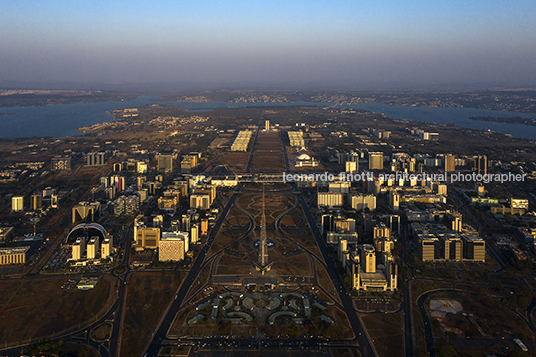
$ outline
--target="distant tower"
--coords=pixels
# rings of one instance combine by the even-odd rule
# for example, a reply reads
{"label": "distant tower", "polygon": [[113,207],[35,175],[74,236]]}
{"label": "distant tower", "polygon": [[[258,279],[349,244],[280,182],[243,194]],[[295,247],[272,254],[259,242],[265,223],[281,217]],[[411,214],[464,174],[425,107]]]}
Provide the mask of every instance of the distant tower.
{"label": "distant tower", "polygon": [[456,160],[455,156],[451,154],[447,154],[444,159],[445,167],[445,172],[454,172],[456,169]]}
{"label": "distant tower", "polygon": [[264,184],[263,186],[262,205],[261,228],[261,235],[259,245],[259,259],[256,267],[258,271],[259,271],[263,274],[271,269],[271,264],[268,260],[267,239],[266,227],[265,206],[265,199]]}
{"label": "distant tower", "polygon": [[267,242],[266,224],[265,211],[265,204],[264,185],[263,187],[262,207],[261,230],[260,246],[259,255],[259,264],[263,267],[267,265],[268,261]]}
{"label": "distant tower", "polygon": [[268,131],[270,130],[270,122],[271,121],[267,120],[265,122],[265,130]]}

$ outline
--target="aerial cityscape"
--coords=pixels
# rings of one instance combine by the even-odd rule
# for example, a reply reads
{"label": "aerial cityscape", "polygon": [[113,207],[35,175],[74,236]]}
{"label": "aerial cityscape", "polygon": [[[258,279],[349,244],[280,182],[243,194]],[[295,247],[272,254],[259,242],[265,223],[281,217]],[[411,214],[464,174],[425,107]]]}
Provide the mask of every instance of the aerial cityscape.
{"label": "aerial cityscape", "polygon": [[73,3],[62,0],[2,2],[0,11],[0,141],[0,356],[147,357],[204,356],[536,356],[536,23],[536,4],[527,0],[512,3],[471,1],[440,4],[422,1],[336,2],[191,2],[155,1]]}

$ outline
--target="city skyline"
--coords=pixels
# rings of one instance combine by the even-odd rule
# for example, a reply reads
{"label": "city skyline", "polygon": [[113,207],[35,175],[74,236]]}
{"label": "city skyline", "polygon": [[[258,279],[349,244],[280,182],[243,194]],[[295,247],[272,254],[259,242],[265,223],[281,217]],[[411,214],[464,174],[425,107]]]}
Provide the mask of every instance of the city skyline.
{"label": "city skyline", "polygon": [[529,1],[518,1],[513,5],[497,1],[485,2],[473,0],[466,2],[432,3],[421,1],[406,3],[391,1],[370,3],[342,1],[332,2],[254,2],[234,1],[230,3],[207,1],[192,3],[161,1],[156,3],[115,1],[74,4],[64,1],[2,3],[0,30],[5,34],[0,41],[0,65],[3,69],[0,82],[5,84],[36,82],[104,83],[186,83],[198,85],[252,85],[270,87],[406,88],[453,87],[527,87],[536,84],[536,65],[532,59],[536,53],[536,25],[530,20],[536,12],[536,5]]}

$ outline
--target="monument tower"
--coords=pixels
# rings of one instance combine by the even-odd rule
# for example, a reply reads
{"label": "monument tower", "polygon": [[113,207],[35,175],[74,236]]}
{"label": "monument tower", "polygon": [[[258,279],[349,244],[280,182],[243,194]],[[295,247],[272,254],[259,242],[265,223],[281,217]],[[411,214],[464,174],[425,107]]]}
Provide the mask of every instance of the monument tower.
{"label": "monument tower", "polygon": [[265,205],[265,197],[264,186],[263,184],[262,203],[261,230],[261,233],[259,245],[259,257],[258,261],[256,265],[257,270],[261,272],[264,276],[264,273],[270,270],[272,263],[268,260],[267,237],[266,228]]}

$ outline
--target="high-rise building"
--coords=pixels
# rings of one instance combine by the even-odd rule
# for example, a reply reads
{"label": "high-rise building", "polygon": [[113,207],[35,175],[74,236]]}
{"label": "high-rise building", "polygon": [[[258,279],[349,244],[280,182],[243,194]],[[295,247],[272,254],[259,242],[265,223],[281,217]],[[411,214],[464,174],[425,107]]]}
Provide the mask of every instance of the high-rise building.
{"label": "high-rise building", "polygon": [[21,196],[13,196],[12,199],[12,211],[15,212],[22,212],[24,209],[24,198]]}
{"label": "high-rise building", "polygon": [[86,162],[88,166],[89,166],[105,165],[105,153],[103,152],[91,152],[87,154],[86,158]]}
{"label": "high-rise building", "polygon": [[38,194],[36,194],[31,196],[31,210],[38,210],[42,209],[42,195]]}
{"label": "high-rise building", "polygon": [[444,158],[445,162],[445,172],[454,172],[456,169],[456,160],[455,156],[451,154],[447,154]]}
{"label": "high-rise building", "polygon": [[351,186],[351,181],[336,181],[332,182],[329,182],[328,189],[329,187],[329,192],[339,193],[343,193],[348,194]]}
{"label": "high-rise building", "polygon": [[148,196],[148,190],[146,189],[142,189],[138,191],[138,195],[140,199],[140,202],[145,202],[147,200]]}
{"label": "high-rise building", "polygon": [[376,271],[376,256],[374,246],[373,246],[369,244],[365,244],[362,246],[361,253],[361,260],[363,263],[363,269],[365,273],[375,273]]}
{"label": "high-rise building", "polygon": [[173,154],[171,153],[160,153],[158,156],[158,171],[162,173],[166,173],[174,171],[173,170]]}
{"label": "high-rise building", "polygon": [[58,204],[59,200],[58,196],[56,194],[52,194],[51,197],[50,203],[50,207],[56,209],[54,208],[58,208]]}
{"label": "high-rise building", "polygon": [[447,226],[447,228],[453,231],[457,232],[461,232],[462,230],[462,216],[460,213],[456,212],[452,212],[446,215],[445,216],[445,222]]}
{"label": "high-rise building", "polygon": [[268,131],[270,130],[270,122],[269,120],[265,120],[265,130]]}
{"label": "high-rise building", "polygon": [[345,164],[345,172],[350,173],[354,173],[358,171],[358,162],[356,161],[346,161]]}
{"label": "high-rise building", "polygon": [[100,180],[101,188],[104,190],[109,187],[110,183],[109,177],[102,176],[104,177],[100,177]]}
{"label": "high-rise building", "polygon": [[161,234],[160,228],[148,227],[143,226],[139,227],[135,230],[137,235],[135,236],[137,248],[135,249],[141,250],[145,248],[154,249],[158,248]]}
{"label": "high-rise building", "polygon": [[322,216],[321,227],[321,231],[322,233],[334,231],[334,222],[333,215],[331,214],[323,214]]}
{"label": "high-rise building", "polygon": [[113,236],[108,236],[103,240],[101,248],[101,258],[105,259],[110,256],[112,255],[113,249]]}
{"label": "high-rise building", "polygon": [[55,194],[56,194],[56,189],[50,188],[52,187],[48,187],[44,189],[43,188],[42,195],[44,197],[49,197]]}
{"label": "high-rise building", "polygon": [[444,242],[444,259],[454,261],[462,261],[463,255],[462,240],[458,234],[445,234],[441,236]]}
{"label": "high-rise building", "polygon": [[351,198],[351,202],[352,208],[358,211],[362,211],[366,209],[367,208],[372,211],[376,209],[376,196],[371,194],[369,195],[360,194],[358,195],[353,195]]}
{"label": "high-rise building", "polygon": [[463,246],[464,254],[464,260],[468,260],[472,261],[483,262],[485,261],[485,241],[481,238],[476,236],[466,235],[461,235],[464,242],[464,248]]}
{"label": "high-rise building", "polygon": [[383,170],[383,152],[369,152],[369,170]]}
{"label": "high-rise building", "polygon": [[432,234],[419,234],[418,236],[420,245],[419,246],[420,257],[422,261],[432,261],[443,258],[442,257],[443,244],[436,235]]}
{"label": "high-rise building", "polygon": [[153,227],[163,227],[164,222],[164,218],[163,215],[158,215],[153,218]]}
{"label": "high-rise building", "polygon": [[473,158],[473,172],[474,170],[477,174],[481,174],[483,175],[487,174],[487,156],[483,155],[478,155]]}
{"label": "high-rise building", "polygon": [[182,231],[186,231],[186,232],[190,230],[191,222],[191,218],[189,214],[183,214],[181,219],[181,223]]}
{"label": "high-rise building", "polygon": [[210,196],[207,194],[194,194],[190,196],[190,207],[192,208],[206,210],[210,208]]}
{"label": "high-rise building", "polygon": [[208,220],[206,219],[202,219],[200,223],[200,234],[204,236],[207,235],[209,226],[208,224]]}
{"label": "high-rise building", "polygon": [[167,196],[169,197],[162,197],[158,198],[158,206],[159,210],[161,210],[173,213],[175,212],[178,205],[180,201],[177,197],[171,197]]}
{"label": "high-rise building", "polygon": [[136,181],[138,189],[140,190],[144,187],[143,186],[147,180],[148,179],[144,176],[140,176],[136,178]]}
{"label": "high-rise building", "polygon": [[86,250],[86,242],[85,238],[78,238],[72,247],[72,260],[80,260],[82,257]]}
{"label": "high-rise building", "polygon": [[178,261],[183,260],[186,252],[188,251],[189,247],[188,240],[189,242],[189,236],[187,232],[163,232],[162,237],[159,243],[159,261]]}
{"label": "high-rise building", "polygon": [[116,190],[115,186],[111,186],[105,189],[105,197],[109,200],[115,199],[114,198],[116,194]]}
{"label": "high-rise building", "polygon": [[335,219],[334,224],[334,228],[335,232],[340,233],[352,233],[356,231],[356,223],[354,218],[345,218],[339,217]]}
{"label": "high-rise building", "polygon": [[98,235],[93,237],[91,237],[87,246],[87,259],[93,259],[97,258],[97,255],[100,251],[100,244]]}
{"label": "high-rise building", "polygon": [[392,233],[396,231],[400,236],[401,232],[401,217],[398,215],[389,215],[389,227]]}
{"label": "high-rise building", "polygon": [[342,193],[326,192],[319,192],[317,195],[317,202],[318,206],[334,207],[338,207],[343,206],[344,202],[344,194]]}
{"label": "high-rise building", "polygon": [[139,161],[138,163],[137,161],[137,173],[141,174],[145,174],[148,170],[148,165],[147,163],[143,161]]}
{"label": "high-rise building", "polygon": [[100,216],[101,211],[101,207],[100,202],[87,202],[83,201],[77,205],[72,208],[72,224],[79,220],[82,221],[95,222]]}
{"label": "high-rise building", "polygon": [[198,243],[199,241],[199,228],[198,224],[193,224],[191,227],[191,242],[194,243]]}
{"label": "high-rise building", "polygon": [[397,191],[393,190],[389,191],[389,204],[391,209],[394,210],[398,210],[400,206],[400,196]]}

